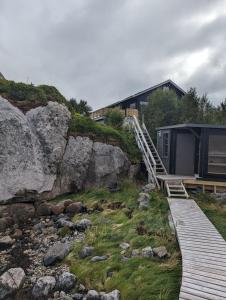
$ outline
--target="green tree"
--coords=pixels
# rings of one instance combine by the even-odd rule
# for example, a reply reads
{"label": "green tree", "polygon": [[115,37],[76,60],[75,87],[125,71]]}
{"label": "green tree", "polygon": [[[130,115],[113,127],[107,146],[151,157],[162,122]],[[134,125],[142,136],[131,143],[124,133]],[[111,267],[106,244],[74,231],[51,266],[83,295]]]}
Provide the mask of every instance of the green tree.
{"label": "green tree", "polygon": [[80,100],[79,103],[76,99],[72,98],[73,99],[70,99],[68,106],[69,110],[73,113],[78,113],[85,116],[88,116],[89,114],[92,110],[91,106],[88,105],[87,101],[84,100]]}
{"label": "green tree", "polygon": [[145,123],[154,141],[156,140],[156,128],[158,127],[170,125],[178,123],[179,119],[179,107],[177,95],[171,90],[165,90],[159,89],[150,96],[148,100],[148,104],[142,107],[142,111],[144,118]]}
{"label": "green tree", "polygon": [[109,109],[105,116],[105,120],[106,124],[111,126],[117,129],[121,128],[122,126],[124,117],[122,112],[118,109],[116,108],[112,108],[114,109]]}
{"label": "green tree", "polygon": [[226,125],[226,98],[225,100],[221,102],[219,106],[217,107],[216,112],[216,117],[217,123],[222,125]]}

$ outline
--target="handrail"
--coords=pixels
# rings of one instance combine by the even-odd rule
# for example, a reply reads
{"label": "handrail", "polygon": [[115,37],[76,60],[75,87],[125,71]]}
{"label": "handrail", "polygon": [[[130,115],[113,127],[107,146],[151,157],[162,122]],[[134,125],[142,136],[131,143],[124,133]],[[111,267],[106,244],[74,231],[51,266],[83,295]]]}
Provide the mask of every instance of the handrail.
{"label": "handrail", "polygon": [[162,166],[164,170],[165,174],[169,174],[168,173],[163,163],[162,162],[162,161],[156,148],[151,138],[144,122],[143,121],[142,126],[146,133],[152,146],[153,147],[156,154],[159,160],[160,161],[161,161]]}
{"label": "handrail", "polygon": [[147,168],[148,173],[152,180],[156,185],[159,189],[159,184],[157,179],[156,176],[156,163],[154,158],[152,154],[145,138],[142,130],[136,117],[137,116],[133,116],[134,131],[135,131],[137,143],[143,155],[143,157],[145,164]]}

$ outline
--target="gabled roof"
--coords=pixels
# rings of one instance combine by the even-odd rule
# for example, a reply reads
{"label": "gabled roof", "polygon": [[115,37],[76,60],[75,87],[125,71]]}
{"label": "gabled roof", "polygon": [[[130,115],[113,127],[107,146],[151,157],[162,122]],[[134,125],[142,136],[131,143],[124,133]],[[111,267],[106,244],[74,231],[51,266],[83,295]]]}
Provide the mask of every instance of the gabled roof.
{"label": "gabled roof", "polygon": [[107,106],[108,107],[114,106],[123,102],[127,100],[129,100],[136,97],[146,93],[149,92],[150,92],[156,89],[166,85],[169,84],[173,85],[175,88],[179,90],[182,94],[186,94],[186,92],[170,79],[167,80],[159,84],[153,86],[149,88],[137,93],[123,99],[112,104]]}
{"label": "gabled roof", "polygon": [[202,124],[198,123],[200,124],[190,123],[183,123],[185,124],[180,124],[165,126],[157,128],[157,130],[174,129],[178,129],[195,128],[203,128],[220,129],[226,129],[226,126],[224,125],[205,124]]}

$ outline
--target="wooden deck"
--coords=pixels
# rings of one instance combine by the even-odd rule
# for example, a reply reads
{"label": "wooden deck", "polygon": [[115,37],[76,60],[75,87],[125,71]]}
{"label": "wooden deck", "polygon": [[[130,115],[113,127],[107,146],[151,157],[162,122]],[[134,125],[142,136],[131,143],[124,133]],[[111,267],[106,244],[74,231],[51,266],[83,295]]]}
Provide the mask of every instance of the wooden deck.
{"label": "wooden deck", "polygon": [[198,206],[194,200],[176,199],[168,198],[169,203],[182,255],[182,266],[183,270],[181,287],[179,299],[182,300],[215,300],[226,299],[226,243],[220,234]]}

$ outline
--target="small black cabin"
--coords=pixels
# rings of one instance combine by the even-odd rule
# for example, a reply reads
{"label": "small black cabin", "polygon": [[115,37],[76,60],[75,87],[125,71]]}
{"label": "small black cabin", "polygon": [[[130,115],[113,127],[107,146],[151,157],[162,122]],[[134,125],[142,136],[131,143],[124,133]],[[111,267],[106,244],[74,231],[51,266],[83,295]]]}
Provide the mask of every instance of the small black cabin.
{"label": "small black cabin", "polygon": [[160,156],[169,174],[182,175],[195,175],[203,179],[215,179],[226,180],[226,126],[199,124],[180,124],[178,125],[162,127],[157,129],[157,148]]}

